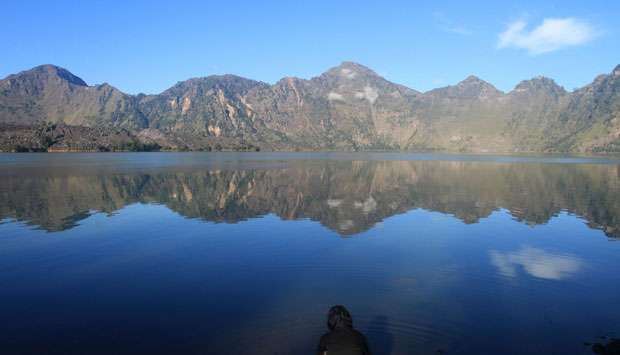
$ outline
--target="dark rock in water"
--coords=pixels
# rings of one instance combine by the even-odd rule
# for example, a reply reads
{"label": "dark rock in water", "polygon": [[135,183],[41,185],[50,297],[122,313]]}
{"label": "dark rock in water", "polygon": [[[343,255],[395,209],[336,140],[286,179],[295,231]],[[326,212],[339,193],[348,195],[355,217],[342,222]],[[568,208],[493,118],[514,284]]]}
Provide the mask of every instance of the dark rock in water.
{"label": "dark rock in water", "polygon": [[595,354],[612,355],[620,355],[620,339],[612,339],[606,344],[597,343],[593,345],[592,346],[592,350]]}

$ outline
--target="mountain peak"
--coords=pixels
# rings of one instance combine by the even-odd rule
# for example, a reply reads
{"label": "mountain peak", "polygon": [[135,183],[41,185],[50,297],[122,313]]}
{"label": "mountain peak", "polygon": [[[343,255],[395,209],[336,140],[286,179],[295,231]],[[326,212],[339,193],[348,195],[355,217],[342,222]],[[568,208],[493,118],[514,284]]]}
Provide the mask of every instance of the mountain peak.
{"label": "mountain peak", "polygon": [[429,92],[437,95],[447,97],[453,97],[473,99],[486,99],[498,96],[503,93],[497,89],[491,84],[473,75],[471,75],[455,85],[433,90]]}
{"label": "mountain peak", "polygon": [[24,75],[33,74],[38,76],[41,75],[48,76],[46,77],[54,76],[58,77],[72,84],[80,86],[87,86],[87,83],[80,78],[63,68],[55,65],[50,64],[46,64],[35,67],[30,70],[19,73],[18,75]]}
{"label": "mountain peak", "polygon": [[467,77],[458,84],[465,83],[486,83],[485,81],[474,75],[470,75]]}
{"label": "mountain peak", "polygon": [[325,74],[335,77],[340,77],[344,79],[354,79],[358,77],[380,77],[378,74],[369,68],[361,64],[349,61],[343,61],[341,64],[328,70]]}
{"label": "mountain peak", "polygon": [[616,66],[612,73],[613,76],[620,76],[620,65]]}
{"label": "mountain peak", "polygon": [[264,85],[266,84],[239,76],[231,74],[226,74],[222,75],[212,75],[205,77],[197,77],[178,82],[173,86],[162,93],[168,95],[182,96],[188,92],[193,92],[201,95],[211,89],[220,89],[226,92],[235,92],[244,94],[253,87]]}
{"label": "mountain peak", "polygon": [[356,62],[350,61],[342,61],[337,67],[337,68],[341,68],[358,69],[371,71],[372,70],[363,65]]}
{"label": "mountain peak", "polygon": [[522,81],[514,88],[512,92],[517,93],[531,93],[535,94],[546,93],[557,95],[562,95],[566,93],[565,89],[559,85],[553,80],[549,78],[542,76],[537,76],[531,79]]}
{"label": "mountain peak", "polygon": [[41,64],[31,69],[31,70],[36,71],[48,71],[50,72],[60,70],[67,70],[59,66],[52,64]]}
{"label": "mountain peak", "polygon": [[487,88],[499,92],[493,85],[486,81],[474,75],[470,75],[456,85],[457,86],[463,86]]}
{"label": "mountain peak", "polygon": [[0,81],[0,90],[7,92],[11,92],[15,95],[34,96],[40,95],[44,92],[61,92],[65,90],[70,90],[74,88],[88,88],[88,85],[80,78],[74,75],[65,69],[54,65],[47,64],[35,67],[31,69],[19,72],[19,73],[10,75]]}

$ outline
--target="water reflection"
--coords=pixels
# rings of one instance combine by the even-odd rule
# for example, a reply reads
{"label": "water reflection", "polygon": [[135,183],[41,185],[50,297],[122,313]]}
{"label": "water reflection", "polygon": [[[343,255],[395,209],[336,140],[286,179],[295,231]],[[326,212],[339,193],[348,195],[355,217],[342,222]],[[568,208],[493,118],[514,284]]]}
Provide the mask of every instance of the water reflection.
{"label": "water reflection", "polygon": [[506,209],[517,220],[530,224],[543,224],[563,210],[585,218],[590,227],[601,229],[610,237],[620,237],[620,181],[617,165],[517,163],[500,163],[461,161],[292,161],[291,162],[263,168],[258,166],[218,169],[211,167],[174,169],[170,167],[159,169],[100,169],[77,167],[62,169],[12,169],[0,178],[0,220],[14,219],[32,224],[48,231],[61,231],[71,228],[95,211],[111,213],[133,203],[160,203],[188,218],[200,218],[208,221],[233,223],[271,213],[285,219],[307,218],[319,222],[342,235],[354,235],[370,228],[387,217],[418,208],[450,214],[467,223],[476,223],[498,209]]}
{"label": "water reflection", "polygon": [[[236,354],[311,353],[325,328],[324,311],[333,304],[346,304],[355,316],[356,326],[368,337],[373,353],[426,354],[443,350],[451,354],[501,353],[506,354],[549,353],[571,354],[584,349],[583,341],[617,329],[620,244],[603,239],[599,228],[612,237],[618,237],[620,206],[618,166],[601,164],[548,164],[537,162],[292,160],[204,164],[189,155],[120,155],[135,158],[130,165],[108,154],[51,156],[55,164],[40,161],[7,167],[0,162],[0,224],[0,299],[0,314],[11,321],[0,337],[4,352],[58,353],[191,353]],[[354,239],[333,238],[332,231]],[[33,230],[21,224],[26,222],[43,230]],[[154,162],[133,164],[137,160],[150,159]],[[51,237],[45,231],[64,231]],[[171,159],[187,158],[183,165]]]}
{"label": "water reflection", "polygon": [[569,255],[554,254],[538,248],[529,247],[525,246],[514,252],[503,253],[495,250],[490,251],[490,256],[492,264],[496,267],[501,274],[507,277],[516,277],[519,266],[528,274],[538,278],[554,280],[560,280],[569,277],[579,271],[584,263],[579,258]]}

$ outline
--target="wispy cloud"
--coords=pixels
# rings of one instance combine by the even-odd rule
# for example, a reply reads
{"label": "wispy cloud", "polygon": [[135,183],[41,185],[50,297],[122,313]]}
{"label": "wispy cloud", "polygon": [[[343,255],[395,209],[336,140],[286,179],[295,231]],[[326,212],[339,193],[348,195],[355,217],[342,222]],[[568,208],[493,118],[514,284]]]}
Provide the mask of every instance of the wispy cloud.
{"label": "wispy cloud", "polygon": [[518,20],[509,24],[504,32],[500,33],[498,37],[498,48],[518,48],[527,50],[532,55],[536,55],[555,51],[566,47],[584,44],[594,39],[598,35],[598,31],[591,25],[587,22],[576,18],[546,18],[536,27],[530,30],[527,29],[527,22],[523,20]]}
{"label": "wispy cloud", "polygon": [[529,247],[522,247],[521,249],[513,252],[504,253],[494,250],[490,251],[490,256],[491,262],[498,270],[503,275],[509,277],[516,277],[518,267],[522,267],[525,272],[530,275],[538,278],[556,280],[564,279],[572,275],[581,269],[583,264],[581,260],[571,255],[553,254],[537,248]]}
{"label": "wispy cloud", "polygon": [[473,33],[472,30],[460,24],[456,23],[449,18],[443,12],[437,11],[432,14],[438,26],[442,31],[462,35],[469,35]]}

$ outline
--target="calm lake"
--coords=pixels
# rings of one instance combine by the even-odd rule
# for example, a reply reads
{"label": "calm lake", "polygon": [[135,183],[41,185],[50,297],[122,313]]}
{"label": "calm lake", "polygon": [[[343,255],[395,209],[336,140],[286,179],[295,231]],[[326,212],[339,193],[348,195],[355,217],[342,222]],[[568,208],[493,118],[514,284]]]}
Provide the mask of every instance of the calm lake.
{"label": "calm lake", "polygon": [[373,354],[589,354],[585,343],[620,334],[620,166],[618,160],[546,157],[507,157],[418,154],[276,153],[113,153],[105,154],[2,154],[0,162],[0,353],[68,353],[312,354],[326,327],[326,312],[331,305],[344,304],[352,313],[355,327],[367,335]]}

